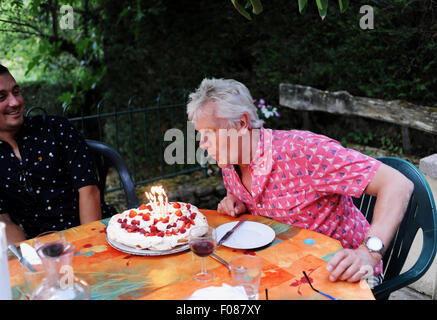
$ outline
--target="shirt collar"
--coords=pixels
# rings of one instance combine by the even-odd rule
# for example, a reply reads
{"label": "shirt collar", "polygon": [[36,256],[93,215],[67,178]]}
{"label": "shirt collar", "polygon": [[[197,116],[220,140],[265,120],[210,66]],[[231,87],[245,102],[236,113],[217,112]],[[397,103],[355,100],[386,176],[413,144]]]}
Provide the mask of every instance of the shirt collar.
{"label": "shirt collar", "polygon": [[256,152],[254,157],[251,162],[250,167],[253,176],[260,176],[269,175],[272,169],[273,159],[272,154],[273,140],[273,136],[272,129],[266,129],[261,126],[260,133],[260,137]]}
{"label": "shirt collar", "polygon": [[249,167],[252,176],[251,197],[256,201],[264,190],[267,183],[272,170],[273,159],[272,155],[273,139],[272,130],[261,127],[260,132],[260,138],[255,155],[250,164]]}

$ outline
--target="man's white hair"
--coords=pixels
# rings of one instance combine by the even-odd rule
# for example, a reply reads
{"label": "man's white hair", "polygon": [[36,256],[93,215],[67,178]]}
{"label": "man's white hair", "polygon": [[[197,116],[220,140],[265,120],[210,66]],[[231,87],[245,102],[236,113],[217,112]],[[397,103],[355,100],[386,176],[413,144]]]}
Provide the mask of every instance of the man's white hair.
{"label": "man's white hair", "polygon": [[229,79],[210,79],[204,78],[195,92],[190,94],[187,106],[188,119],[195,122],[199,115],[204,111],[203,106],[207,103],[212,101],[217,102],[214,111],[216,117],[228,120],[229,127],[234,128],[240,120],[243,113],[247,113],[250,118],[249,128],[260,128],[265,121],[259,119],[256,108],[253,102],[253,99],[247,87],[243,84],[235,80]]}

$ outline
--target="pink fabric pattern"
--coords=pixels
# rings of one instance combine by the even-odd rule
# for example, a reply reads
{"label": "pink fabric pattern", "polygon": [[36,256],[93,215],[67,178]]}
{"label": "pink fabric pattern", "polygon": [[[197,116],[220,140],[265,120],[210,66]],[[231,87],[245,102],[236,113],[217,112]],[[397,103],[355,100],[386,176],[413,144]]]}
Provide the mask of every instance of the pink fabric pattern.
{"label": "pink fabric pattern", "polygon": [[[369,228],[369,224],[359,209],[354,206],[351,196],[360,197],[379,167],[381,162],[357,151],[345,148],[338,142],[330,138],[307,131],[294,130],[286,131],[261,128],[260,139],[255,156],[249,166],[252,177],[251,193],[245,188],[233,166],[222,169],[223,180],[228,193],[233,195],[243,201],[251,214],[266,216],[284,223],[318,232],[333,238],[339,240],[344,248],[355,249],[362,243]],[[375,275],[382,272],[381,262],[375,269]]]}

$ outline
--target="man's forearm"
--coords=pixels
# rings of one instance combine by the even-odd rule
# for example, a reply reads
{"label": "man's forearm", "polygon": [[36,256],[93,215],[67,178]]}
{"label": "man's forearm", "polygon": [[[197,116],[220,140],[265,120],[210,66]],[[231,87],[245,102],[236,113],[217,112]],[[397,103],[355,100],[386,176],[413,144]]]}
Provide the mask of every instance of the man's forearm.
{"label": "man's forearm", "polygon": [[98,187],[93,185],[94,186],[87,186],[79,189],[79,201],[80,223],[83,224],[88,223],[93,221],[100,220],[102,217],[101,211],[100,194]]}
{"label": "man's forearm", "polygon": [[6,234],[7,242],[13,244],[26,240],[26,237],[24,231],[17,225],[11,221],[10,217],[6,214],[1,214],[0,217],[0,221],[5,223],[6,227]]}
{"label": "man's forearm", "polygon": [[390,186],[381,189],[376,196],[376,199],[373,216],[370,228],[366,236],[377,236],[383,241],[386,250],[403,218],[409,202],[414,186],[407,178],[397,178],[395,183],[390,184]]}

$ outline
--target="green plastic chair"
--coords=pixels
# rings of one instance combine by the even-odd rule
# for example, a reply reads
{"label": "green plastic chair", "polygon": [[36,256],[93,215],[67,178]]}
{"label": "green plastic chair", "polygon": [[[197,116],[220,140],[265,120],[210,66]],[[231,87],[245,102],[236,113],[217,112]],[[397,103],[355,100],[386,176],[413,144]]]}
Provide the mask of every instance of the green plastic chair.
{"label": "green plastic chair", "polygon": [[[424,176],[414,165],[407,161],[399,158],[391,157],[383,157],[378,160],[396,169],[402,173],[414,183],[414,190],[409,203],[404,217],[396,233],[383,258],[384,272],[384,282],[372,289],[374,295],[377,300],[383,300],[388,299],[390,293],[406,286],[416,281],[421,278],[431,265],[435,256],[437,247],[437,213],[433,196],[430,188]],[[423,246],[419,257],[415,264],[408,270],[404,273],[400,274],[410,250],[411,245],[419,229],[423,231]],[[376,198],[369,195],[365,194],[359,198],[353,198],[354,203],[361,211],[370,223],[373,216],[373,211]]]}
{"label": "green plastic chair", "polygon": [[114,167],[118,173],[125,193],[127,206],[128,209],[133,208],[137,208],[139,205],[139,201],[135,189],[135,185],[130,175],[127,165],[121,155],[114,149],[108,145],[102,142],[89,139],[85,139],[93,155],[94,161],[96,165],[99,191],[100,189],[101,200],[103,203],[106,189],[106,180],[109,168]]}

